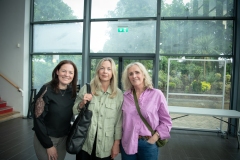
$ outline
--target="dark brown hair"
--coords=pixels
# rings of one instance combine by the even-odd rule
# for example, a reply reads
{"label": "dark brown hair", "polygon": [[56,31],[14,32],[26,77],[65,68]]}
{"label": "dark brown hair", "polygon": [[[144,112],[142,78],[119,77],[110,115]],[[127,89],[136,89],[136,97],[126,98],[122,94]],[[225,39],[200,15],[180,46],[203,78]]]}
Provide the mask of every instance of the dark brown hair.
{"label": "dark brown hair", "polygon": [[60,69],[62,65],[67,64],[71,64],[73,66],[74,70],[74,76],[72,82],[68,85],[70,86],[67,86],[72,88],[72,98],[75,98],[76,96],[77,85],[78,77],[78,73],[76,65],[71,61],[69,60],[64,60],[60,62],[59,63],[54,69],[52,72],[52,80],[50,81],[50,85],[52,86],[54,91],[57,93],[59,93],[60,89],[59,91],[59,85],[58,87],[59,82],[58,75],[55,73]]}

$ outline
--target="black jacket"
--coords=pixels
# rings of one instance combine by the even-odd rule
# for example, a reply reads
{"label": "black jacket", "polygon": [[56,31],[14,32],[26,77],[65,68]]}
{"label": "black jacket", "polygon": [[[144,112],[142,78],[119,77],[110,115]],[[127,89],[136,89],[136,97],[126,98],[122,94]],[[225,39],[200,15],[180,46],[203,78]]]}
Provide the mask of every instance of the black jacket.
{"label": "black jacket", "polygon": [[39,98],[46,88],[47,86],[47,92],[44,94],[43,99],[45,103],[44,111],[42,113],[37,119],[35,115],[34,116],[34,125],[33,129],[38,139],[44,148],[49,148],[53,146],[52,142],[49,136],[59,138],[57,137],[62,137],[68,134],[69,131],[71,126],[70,121],[71,123],[72,114],[73,116],[72,108],[74,104],[74,98],[72,98],[72,90],[69,86],[66,90],[67,91],[62,90],[62,93],[55,93],[51,87],[50,85],[43,85],[40,90],[36,96],[34,100],[36,103],[37,98]]}

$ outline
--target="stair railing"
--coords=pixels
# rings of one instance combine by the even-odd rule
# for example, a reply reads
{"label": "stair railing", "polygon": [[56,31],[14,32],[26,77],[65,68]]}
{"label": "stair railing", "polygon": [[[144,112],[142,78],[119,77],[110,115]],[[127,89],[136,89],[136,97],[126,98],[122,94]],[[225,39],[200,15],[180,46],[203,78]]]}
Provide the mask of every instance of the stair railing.
{"label": "stair railing", "polygon": [[22,92],[22,96],[23,94],[23,90],[12,82],[10,80],[0,73],[0,76],[8,82],[14,87],[19,91],[17,92]]}

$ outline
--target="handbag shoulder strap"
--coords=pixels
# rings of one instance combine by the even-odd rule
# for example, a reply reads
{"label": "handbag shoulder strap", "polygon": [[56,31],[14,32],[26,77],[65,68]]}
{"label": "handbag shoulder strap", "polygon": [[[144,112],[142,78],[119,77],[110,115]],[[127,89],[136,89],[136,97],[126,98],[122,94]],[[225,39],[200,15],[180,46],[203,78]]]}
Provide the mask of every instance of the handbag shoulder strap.
{"label": "handbag shoulder strap", "polygon": [[47,91],[47,85],[44,91],[40,96],[39,98],[42,98]]}
{"label": "handbag shoulder strap", "polygon": [[142,120],[152,134],[153,136],[154,132],[153,129],[151,127],[141,113],[137,98],[135,89],[133,89],[133,92],[135,104],[138,112]]}
{"label": "handbag shoulder strap", "polygon": [[91,93],[90,83],[86,83],[87,89],[87,93]]}
{"label": "handbag shoulder strap", "polygon": [[[89,83],[86,83],[87,91],[87,93],[91,93],[91,88]],[[88,101],[85,105],[86,108],[88,108],[90,101]]]}

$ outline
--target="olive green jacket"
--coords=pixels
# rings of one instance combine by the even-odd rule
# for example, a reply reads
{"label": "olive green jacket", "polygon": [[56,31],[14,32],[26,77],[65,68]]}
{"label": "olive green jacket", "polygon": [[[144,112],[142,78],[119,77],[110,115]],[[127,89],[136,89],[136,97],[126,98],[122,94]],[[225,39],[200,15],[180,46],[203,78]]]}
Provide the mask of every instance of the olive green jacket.
{"label": "olive green jacket", "polygon": [[[112,92],[111,88],[109,87],[105,93],[103,91],[99,91],[97,92],[98,96],[93,95],[93,97],[91,101],[90,100],[89,108],[93,113],[92,119],[91,120],[91,124],[89,128],[87,137],[82,149],[87,152],[91,155],[95,138],[97,135],[96,139],[97,143],[96,144],[96,156],[100,158],[102,158],[110,156],[112,147],[115,140],[120,140],[122,135],[122,107],[123,97],[123,93],[119,88],[117,95],[113,98],[109,98],[109,96]],[[75,115],[79,113],[78,112],[77,108],[80,102],[82,101],[84,94],[86,94],[86,85],[84,85],[80,90],[77,97],[73,108],[73,112]]]}

